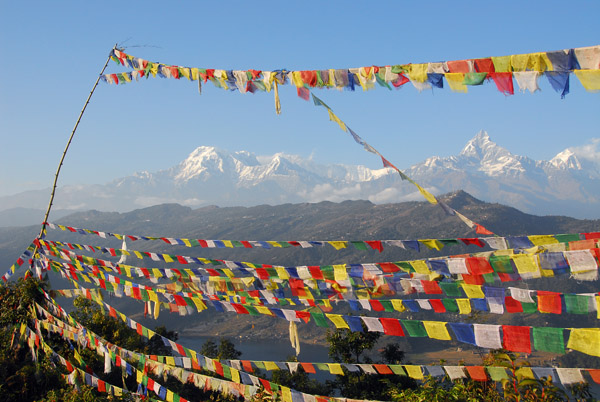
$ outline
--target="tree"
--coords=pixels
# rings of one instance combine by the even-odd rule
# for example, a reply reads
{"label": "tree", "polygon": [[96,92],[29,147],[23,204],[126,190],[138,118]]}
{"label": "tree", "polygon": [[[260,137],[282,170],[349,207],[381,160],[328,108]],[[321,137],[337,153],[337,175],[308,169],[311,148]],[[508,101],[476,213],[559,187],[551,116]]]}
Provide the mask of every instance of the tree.
{"label": "tree", "polygon": [[[351,372],[343,367],[344,375],[337,375],[335,380],[328,382],[329,387],[339,390],[340,394],[348,398],[384,400],[389,399],[389,392],[393,389],[403,389],[416,387],[416,382],[408,377],[397,375],[382,376],[357,372]],[[329,344],[329,357],[337,363],[372,363],[372,359],[366,354],[374,348],[381,336],[379,332],[368,332],[363,323],[363,332],[352,332],[346,328],[327,332],[327,340]],[[381,362],[386,363],[398,364],[403,360],[404,354],[397,345],[387,345],[381,354]]]}
{"label": "tree", "polygon": [[204,342],[199,353],[205,356],[209,357],[213,359],[226,360],[233,360],[238,359],[242,356],[242,352],[236,349],[234,344],[229,340],[225,338],[220,338],[218,346],[214,341],[210,339]]}

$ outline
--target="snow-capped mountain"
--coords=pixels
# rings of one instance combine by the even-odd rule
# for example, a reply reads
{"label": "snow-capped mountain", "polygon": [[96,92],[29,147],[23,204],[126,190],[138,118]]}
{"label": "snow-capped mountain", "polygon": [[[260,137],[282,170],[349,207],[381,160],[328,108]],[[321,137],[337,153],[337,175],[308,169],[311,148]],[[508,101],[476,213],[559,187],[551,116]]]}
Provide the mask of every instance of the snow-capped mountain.
{"label": "snow-capped mountain", "polygon": [[[320,165],[302,157],[280,153],[270,156],[257,156],[246,151],[230,152],[206,146],[196,148],[182,163],[169,169],[156,172],[139,172],[103,185],[83,186],[67,186],[59,188],[55,201],[55,208],[124,211],[162,203],[177,203],[194,207],[212,204],[222,206],[271,204],[366,199],[376,203],[397,202],[422,199],[411,184],[405,182],[391,169],[370,169],[364,166]],[[492,141],[484,130],[469,141],[458,155],[447,157],[434,156],[405,170],[406,174],[437,195],[461,189],[482,200],[503,203],[533,214],[550,214],[597,218],[600,204],[600,165],[591,155],[596,155],[596,149],[569,148],[561,152],[549,161],[536,161],[524,156],[516,155]],[[47,191],[30,191],[25,193],[0,198],[0,211],[17,207],[44,208],[47,198]]]}

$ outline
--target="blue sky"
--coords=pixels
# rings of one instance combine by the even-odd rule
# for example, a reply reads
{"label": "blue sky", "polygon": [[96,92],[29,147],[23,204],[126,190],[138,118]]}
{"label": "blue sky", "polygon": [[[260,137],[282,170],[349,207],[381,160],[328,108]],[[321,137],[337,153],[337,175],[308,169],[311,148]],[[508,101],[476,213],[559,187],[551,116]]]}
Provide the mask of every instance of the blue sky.
{"label": "blue sky", "polygon": [[[0,196],[50,186],[62,152],[79,112],[112,46],[119,42],[129,54],[153,61],[194,67],[234,69],[323,69],[441,61],[546,51],[600,44],[597,21],[600,3],[595,1],[414,2],[385,2],[313,1],[291,2],[196,2],[5,2],[0,2],[0,46],[3,56],[0,66]],[[155,171],[176,165],[198,146],[211,145],[232,151],[247,150],[262,156],[279,152],[299,154],[326,163],[362,164],[372,168],[380,168],[380,160],[365,152],[328,120],[326,111],[298,98],[290,85],[281,89],[282,115],[275,115],[272,93],[240,94],[206,86],[200,96],[195,83],[157,78],[119,86],[100,84],[78,130],[61,173],[59,184],[102,183],[143,170]],[[448,88],[420,93],[408,83],[400,90],[345,91],[315,90],[315,94],[329,104],[341,119],[402,169],[433,155],[454,155],[481,129],[487,130],[493,140],[513,152],[537,159],[549,159],[569,146],[584,146],[600,136],[600,94],[587,93],[573,76],[570,94],[562,101],[542,77],[542,92],[504,97],[492,83],[470,89],[468,94],[452,93]],[[122,72],[112,62],[106,72]]]}

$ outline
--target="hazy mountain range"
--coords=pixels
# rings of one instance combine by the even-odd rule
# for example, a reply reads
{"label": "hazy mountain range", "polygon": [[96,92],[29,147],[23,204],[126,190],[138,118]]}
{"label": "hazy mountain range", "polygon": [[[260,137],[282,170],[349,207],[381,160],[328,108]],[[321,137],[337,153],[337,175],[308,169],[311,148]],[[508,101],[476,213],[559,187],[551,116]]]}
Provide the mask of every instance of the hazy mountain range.
{"label": "hazy mountain range", "polygon": [[[153,172],[139,172],[102,185],[81,185],[59,187],[53,207],[70,211],[77,210],[128,211],[138,208],[165,203],[177,203],[192,207],[211,205],[230,206],[277,205],[287,203],[354,200],[362,199],[377,203],[398,202],[423,199],[411,184],[402,181],[397,173],[389,169],[372,169],[362,166],[336,165],[319,165],[308,159],[293,155],[277,154],[270,156],[257,156],[245,151],[229,152],[212,147],[197,147],[182,163],[169,169]],[[600,163],[572,148],[562,151],[549,161],[536,161],[524,156],[515,155],[492,141],[484,130],[469,141],[458,155],[447,157],[434,156],[405,170],[405,173],[435,194],[441,194],[462,189],[482,200],[501,203],[515,207],[525,212],[541,215],[566,215],[581,218],[596,218],[600,204]],[[25,192],[0,198],[0,226],[40,223],[49,195],[49,189]],[[50,216],[56,219],[65,214],[57,211]]]}

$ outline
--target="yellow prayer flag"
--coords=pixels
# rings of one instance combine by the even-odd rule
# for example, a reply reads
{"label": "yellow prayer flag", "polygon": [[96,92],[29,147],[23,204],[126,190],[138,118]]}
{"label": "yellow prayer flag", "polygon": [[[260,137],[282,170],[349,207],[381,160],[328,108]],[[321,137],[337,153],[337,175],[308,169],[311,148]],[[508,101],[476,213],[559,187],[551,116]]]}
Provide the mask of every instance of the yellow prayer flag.
{"label": "yellow prayer flag", "polygon": [[515,71],[523,71],[527,70],[529,63],[529,54],[520,54],[518,55],[511,55],[511,66],[514,72]]}
{"label": "yellow prayer flag", "polygon": [[428,64],[411,64],[408,73],[410,80],[422,83],[427,81],[428,78],[427,73]]}
{"label": "yellow prayer flag", "polygon": [[439,251],[444,247],[443,243],[436,239],[421,239],[418,241],[422,243],[425,245],[430,249],[434,249]]}
{"label": "yellow prayer flag", "polygon": [[471,312],[471,304],[469,299],[461,298],[457,299],[456,300],[459,309],[459,313],[462,314],[470,314]]}
{"label": "yellow prayer flag", "polygon": [[266,241],[266,243],[270,244],[272,247],[277,248],[282,248],[281,244],[279,242],[275,241]]}
{"label": "yellow prayer flag", "polygon": [[572,328],[567,346],[567,348],[579,351],[586,354],[598,357],[600,357],[600,328]]}
{"label": "yellow prayer flag", "polygon": [[158,302],[158,298],[156,292],[155,292],[151,290],[147,290],[149,298],[149,300],[154,302]]}
{"label": "yellow prayer flag", "polygon": [[303,87],[304,85],[304,83],[301,76],[301,72],[299,71],[293,71],[292,74],[292,80],[293,84],[297,87]]}
{"label": "yellow prayer flag", "polygon": [[338,124],[343,131],[346,131],[346,126],[344,122],[339,119],[332,111],[331,109],[328,109],[329,116],[331,121],[338,123]]}
{"label": "yellow prayer flag", "polygon": [[600,70],[574,70],[575,74],[580,81],[583,87],[588,91],[592,92],[596,92],[600,91]]}
{"label": "yellow prayer flag", "polygon": [[347,242],[345,241],[328,241],[327,243],[329,244],[337,250],[339,250],[347,247]]}
{"label": "yellow prayer flag", "polygon": [[159,278],[163,277],[162,273],[161,272],[158,268],[153,268],[152,270],[152,274],[155,278]]}
{"label": "yellow prayer flag", "polygon": [[340,364],[336,363],[327,363],[328,367],[331,374],[344,375],[344,373]]}
{"label": "yellow prayer flag", "polygon": [[417,379],[424,379],[423,375],[422,368],[421,366],[413,365],[405,365],[403,366],[407,373],[410,378]]}
{"label": "yellow prayer flag", "polygon": [[[190,73],[191,71],[191,79],[192,81],[196,81],[199,80],[199,68],[191,68]],[[188,239],[182,239],[187,246],[190,247],[190,245],[186,243],[186,240]],[[189,241],[188,242],[189,244]]]}
{"label": "yellow prayer flag", "polygon": [[166,356],[165,359],[166,364],[173,366],[175,365],[174,357],[170,356]]}
{"label": "yellow prayer flag", "polygon": [[133,250],[133,252],[138,259],[142,259],[144,258],[142,254],[138,251],[137,250]]}
{"label": "yellow prayer flag", "polygon": [[428,321],[423,321],[424,326],[427,333],[429,337],[433,339],[446,340],[452,340],[446,326],[446,322]]}
{"label": "yellow prayer flag", "polygon": [[391,300],[393,308],[397,311],[402,312],[406,310],[406,307],[403,305],[402,300],[394,299]]}
{"label": "yellow prayer flag", "polygon": [[195,305],[198,311],[199,312],[200,312],[207,309],[207,307],[205,303],[199,298],[195,297],[190,298]]}
{"label": "yellow prayer flag", "polygon": [[279,370],[279,367],[274,363],[276,362],[270,361],[263,361],[263,363],[265,367],[265,369],[269,371],[274,370]]}
{"label": "yellow prayer flag", "polygon": [[519,382],[523,379],[535,379],[534,373],[533,372],[531,368],[526,366],[523,366],[515,371],[516,376]]}
{"label": "yellow prayer flag", "polygon": [[531,273],[538,272],[537,258],[535,254],[515,254],[511,257],[516,267],[519,274],[526,273]]}
{"label": "yellow prayer flag", "polygon": [[499,57],[491,57],[494,67],[495,72],[511,72],[511,56],[503,56]]}
{"label": "yellow prayer flag", "polygon": [[416,273],[423,274],[427,275],[431,273],[425,261],[423,260],[416,260],[410,262],[411,266],[412,266]]}
{"label": "yellow prayer flag", "polygon": [[530,235],[532,236],[528,236],[529,240],[535,245],[537,246],[558,243],[558,240],[552,235]]}
{"label": "yellow prayer flag", "polygon": [[341,315],[337,314],[326,314],[327,318],[328,318],[333,322],[337,329],[345,328],[348,329],[350,328]]}
{"label": "yellow prayer flag", "polygon": [[597,319],[600,319],[600,296],[595,296],[596,303],[597,315]]}
{"label": "yellow prayer flag", "polygon": [[339,264],[337,265],[333,265],[334,271],[334,279],[337,281],[345,280],[348,279],[348,275],[346,269],[346,265],[344,264]]}
{"label": "yellow prayer flag", "polygon": [[294,401],[292,399],[291,389],[287,387],[283,386],[281,386],[282,401],[285,402],[290,402]]}
{"label": "yellow prayer flag", "polygon": [[235,276],[235,274],[230,270],[232,269],[224,268],[222,270],[225,275],[230,278],[236,277]]}
{"label": "yellow prayer flag", "polygon": [[272,315],[272,314],[269,308],[265,306],[255,306],[256,310],[261,314],[268,315]]}
{"label": "yellow prayer flag", "polygon": [[467,87],[464,83],[464,73],[446,73],[445,76],[447,81],[450,88],[453,92],[458,92],[467,93],[468,91]]}
{"label": "yellow prayer flag", "polygon": [[241,382],[240,379],[240,375],[238,370],[232,367],[230,369],[231,377],[231,381],[232,381],[239,384]]}
{"label": "yellow prayer flag", "polygon": [[[118,397],[122,396],[122,389],[117,387],[114,387],[113,385],[113,394]],[[169,402],[171,402],[170,400]],[[167,400],[168,402],[168,399]]]}
{"label": "yellow prayer flag", "polygon": [[485,298],[485,294],[483,292],[481,288],[481,285],[472,284],[468,284],[463,283],[461,286],[465,292],[468,298]]}
{"label": "yellow prayer flag", "polygon": [[191,80],[191,72],[190,68],[185,67],[181,67],[180,66],[179,71],[181,75],[189,80]]}
{"label": "yellow prayer flag", "polygon": [[279,278],[282,279],[289,279],[290,277],[288,273],[285,269],[284,267],[275,267],[277,273]]}
{"label": "yellow prayer flag", "polygon": [[136,380],[138,384],[141,383],[142,383],[143,379],[143,373],[141,371],[137,370],[136,371]]}
{"label": "yellow prayer flag", "polygon": [[412,183],[418,188],[418,189],[421,194],[428,202],[435,205],[439,203],[438,202],[436,198],[429,192],[425,189],[415,182]]}
{"label": "yellow prayer flag", "polygon": [[174,393],[171,391],[167,389],[166,397],[166,401],[169,402],[174,402]]}

